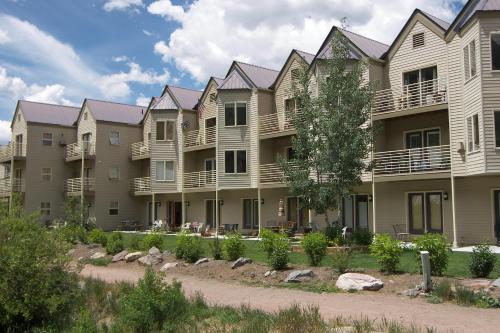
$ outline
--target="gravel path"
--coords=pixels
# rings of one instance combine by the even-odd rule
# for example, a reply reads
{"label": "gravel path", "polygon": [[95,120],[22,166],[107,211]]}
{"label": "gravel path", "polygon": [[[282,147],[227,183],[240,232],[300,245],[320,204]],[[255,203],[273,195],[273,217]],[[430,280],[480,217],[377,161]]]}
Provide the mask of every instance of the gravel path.
{"label": "gravel path", "polygon": [[[254,308],[270,312],[289,306],[295,303],[302,305],[318,305],[322,316],[328,320],[340,315],[347,317],[355,317],[366,316],[373,319],[379,319],[383,317],[403,322],[409,325],[413,323],[420,327],[434,327],[440,332],[477,332],[486,333],[500,332],[500,310],[470,308],[449,304],[430,304],[420,299],[410,299],[393,295],[360,293],[356,294],[341,293],[331,294],[320,294],[288,289],[252,287],[235,284],[230,284],[211,279],[201,279],[183,275],[167,274],[167,280],[176,279],[182,282],[183,288],[187,295],[191,295],[198,291],[204,295],[208,303],[238,307],[242,304],[247,304]],[[91,276],[109,282],[123,281],[134,282],[143,276],[144,269],[137,265],[113,265],[102,267],[88,265],[80,272],[84,276]]]}

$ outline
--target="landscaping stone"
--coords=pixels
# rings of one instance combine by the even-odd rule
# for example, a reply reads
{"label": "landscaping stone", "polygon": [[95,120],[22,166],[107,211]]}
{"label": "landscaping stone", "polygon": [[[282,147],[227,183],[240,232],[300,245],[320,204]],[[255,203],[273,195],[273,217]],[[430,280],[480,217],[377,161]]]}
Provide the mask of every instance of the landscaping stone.
{"label": "landscaping stone", "polygon": [[347,273],[339,276],[339,277],[336,283],[336,287],[345,291],[352,290],[365,290],[376,291],[380,290],[383,286],[383,282],[380,280],[373,277],[369,275],[354,273]]}
{"label": "landscaping stone", "polygon": [[500,278],[497,279],[491,283],[491,286],[496,288],[500,288]]}
{"label": "landscaping stone", "polygon": [[271,271],[271,277],[273,277],[277,275],[277,271],[276,270],[272,270],[274,271]]}
{"label": "landscaping stone", "polygon": [[422,292],[418,289],[410,289],[403,291],[401,294],[408,297],[414,298],[420,295],[421,293]]}
{"label": "landscaping stone", "polygon": [[149,249],[148,254],[152,256],[162,256],[162,254],[158,248],[154,247],[153,247]]}
{"label": "landscaping stone", "polygon": [[141,264],[145,266],[150,266],[158,264],[162,262],[163,260],[163,259],[160,255],[160,257],[153,255],[148,254],[148,255],[142,257],[138,259],[139,264]]}
{"label": "landscaping stone", "polygon": [[167,250],[165,250],[162,255],[166,257],[167,256],[169,256],[173,253],[171,251]]}
{"label": "landscaping stone", "polygon": [[235,261],[232,265],[231,268],[234,269],[242,266],[249,263],[252,263],[252,260],[248,258],[241,257]]}
{"label": "landscaping stone", "polygon": [[167,263],[161,267],[160,271],[164,272],[172,268],[174,268],[178,266],[178,263],[176,262],[172,262],[174,263]]}
{"label": "landscaping stone", "polygon": [[126,250],[124,250],[116,254],[112,257],[112,262],[116,262],[124,260],[129,251]]}
{"label": "landscaping stone", "polygon": [[99,259],[104,258],[106,254],[102,252],[97,252],[91,256],[90,259]]}
{"label": "landscaping stone", "polygon": [[196,266],[197,266],[204,263],[208,263],[209,262],[208,258],[202,258],[200,259],[193,264]]}
{"label": "landscaping stone", "polygon": [[267,271],[264,275],[264,277],[267,277],[271,275],[271,271]]}
{"label": "landscaping stone", "polygon": [[134,253],[130,253],[125,256],[125,261],[128,262],[132,262],[138,259],[143,256],[142,252],[132,252]]}
{"label": "landscaping stone", "polygon": [[288,277],[283,281],[287,283],[300,282],[305,278],[308,279],[308,278],[312,278],[314,276],[314,272],[313,274],[312,270],[298,270],[291,272],[288,276]]}

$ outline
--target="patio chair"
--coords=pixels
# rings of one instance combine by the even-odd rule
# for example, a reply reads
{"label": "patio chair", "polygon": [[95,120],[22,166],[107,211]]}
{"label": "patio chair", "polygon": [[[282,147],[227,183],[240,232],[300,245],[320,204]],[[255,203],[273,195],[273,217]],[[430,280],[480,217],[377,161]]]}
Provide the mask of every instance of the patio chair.
{"label": "patio chair", "polygon": [[351,236],[352,234],[352,228],[345,226],[342,229],[342,237],[345,239]]}
{"label": "patio chair", "polygon": [[406,230],[406,225],[404,224],[395,224],[397,225],[393,225],[393,227],[396,237],[396,239],[401,241],[408,242],[410,241],[410,232],[409,234]]}
{"label": "patio chair", "polygon": [[196,233],[200,233],[200,235],[203,230],[204,224],[205,223],[199,223],[196,229]]}
{"label": "patio chair", "polygon": [[181,230],[184,231],[190,231],[191,229],[191,223],[187,222],[189,223],[185,223],[181,226]]}

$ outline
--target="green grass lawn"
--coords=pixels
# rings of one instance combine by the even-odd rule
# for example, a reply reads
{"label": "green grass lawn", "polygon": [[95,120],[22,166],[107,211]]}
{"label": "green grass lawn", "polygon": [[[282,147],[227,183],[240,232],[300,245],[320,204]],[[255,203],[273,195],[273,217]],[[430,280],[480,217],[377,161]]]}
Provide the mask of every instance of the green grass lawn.
{"label": "green grass lawn", "polygon": [[[450,253],[448,267],[445,275],[452,277],[470,277],[469,268],[469,253]],[[379,266],[374,259],[369,253],[353,253],[350,260],[350,265],[352,268],[375,269],[379,269]],[[245,256],[256,262],[262,263],[266,263],[266,254],[259,248],[258,241],[252,240],[244,240],[246,247]],[[400,261],[399,270],[405,273],[418,273],[418,267],[416,258],[414,252],[410,251],[405,251]],[[303,253],[294,252],[290,254],[290,266],[299,265],[308,266],[308,261],[307,256]],[[123,234],[126,248],[136,248],[140,240],[145,235],[139,234]],[[176,235],[164,235],[164,249],[174,250]],[[497,265],[490,277],[495,278],[500,277],[500,255],[497,255]],[[204,255],[210,256],[209,243],[214,240],[210,239],[202,239],[204,251]],[[333,265],[333,257],[327,255],[323,260],[321,266],[330,267]]]}

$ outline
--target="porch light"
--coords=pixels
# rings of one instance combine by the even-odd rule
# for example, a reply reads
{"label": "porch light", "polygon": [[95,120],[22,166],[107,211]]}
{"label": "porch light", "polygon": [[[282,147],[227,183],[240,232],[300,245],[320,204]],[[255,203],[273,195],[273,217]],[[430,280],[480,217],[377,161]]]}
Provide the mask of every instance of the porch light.
{"label": "porch light", "polygon": [[224,204],[224,200],[220,200],[220,205],[223,206]]}
{"label": "porch light", "polygon": [[261,198],[261,204],[263,205],[265,201],[263,200],[265,199]]}
{"label": "porch light", "polygon": [[190,201],[186,201],[185,203],[186,207],[189,207],[190,205]]}
{"label": "porch light", "polygon": [[370,193],[368,196],[368,201],[371,202],[373,201],[373,197]]}
{"label": "porch light", "polygon": [[448,200],[448,192],[444,192],[443,194],[443,198],[444,200]]}

